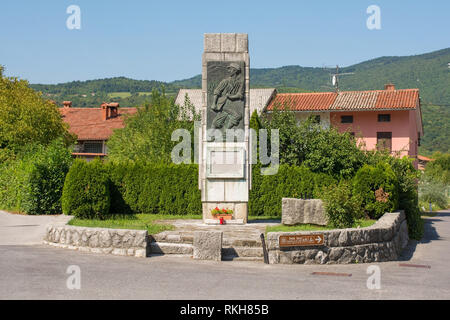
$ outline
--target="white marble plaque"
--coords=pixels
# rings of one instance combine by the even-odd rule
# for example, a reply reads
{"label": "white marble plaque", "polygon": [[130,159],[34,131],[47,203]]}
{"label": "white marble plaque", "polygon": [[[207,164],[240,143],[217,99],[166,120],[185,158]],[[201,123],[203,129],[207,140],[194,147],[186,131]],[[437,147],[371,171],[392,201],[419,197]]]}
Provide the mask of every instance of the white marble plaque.
{"label": "white marble plaque", "polygon": [[220,148],[208,148],[207,153],[207,178],[244,178],[244,172],[245,156],[243,148],[234,148],[230,149]]}

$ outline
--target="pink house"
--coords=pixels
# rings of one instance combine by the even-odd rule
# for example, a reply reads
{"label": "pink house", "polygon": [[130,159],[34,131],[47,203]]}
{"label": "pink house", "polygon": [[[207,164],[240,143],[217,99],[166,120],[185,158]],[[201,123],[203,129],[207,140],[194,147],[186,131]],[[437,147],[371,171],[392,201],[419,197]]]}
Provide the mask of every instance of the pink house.
{"label": "pink house", "polygon": [[[287,108],[295,112],[296,116],[300,121],[312,116],[314,120],[326,127],[331,126],[338,128],[340,132],[348,131],[352,133],[358,141],[368,150],[387,148],[393,155],[402,156],[406,155],[417,160],[418,148],[423,132],[419,93],[419,89],[406,89],[396,90],[394,84],[387,84],[384,90],[333,92],[311,93],[299,93],[277,94],[265,110],[270,113],[275,107],[283,109]],[[417,168],[417,161],[414,162]]]}

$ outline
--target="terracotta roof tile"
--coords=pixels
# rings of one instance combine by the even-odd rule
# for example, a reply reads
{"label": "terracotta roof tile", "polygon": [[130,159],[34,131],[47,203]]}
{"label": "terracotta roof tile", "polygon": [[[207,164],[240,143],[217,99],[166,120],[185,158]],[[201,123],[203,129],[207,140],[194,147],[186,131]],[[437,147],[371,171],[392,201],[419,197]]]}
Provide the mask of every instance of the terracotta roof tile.
{"label": "terracotta roof tile", "polygon": [[319,93],[283,93],[277,94],[275,98],[271,101],[267,108],[267,110],[271,111],[275,108],[282,110],[286,107],[293,111],[312,110],[328,110],[330,106],[336,98],[337,94],[333,92],[323,92]]}
{"label": "terracotta roof tile", "polygon": [[126,115],[137,113],[137,108],[119,108],[117,117],[110,118],[106,120],[103,120],[102,115],[102,108],[61,108],[59,109],[64,121],[69,124],[69,131],[77,135],[78,140],[107,140],[113,133],[114,129],[123,128],[124,124],[123,120]]}
{"label": "terracotta roof tile", "polygon": [[382,90],[360,91],[327,92],[311,93],[289,93],[277,94],[275,98],[271,101],[267,108],[268,111],[272,111],[276,105],[280,110],[287,106],[291,111],[322,111],[345,110],[363,110],[386,109],[415,109],[419,104],[419,89],[403,89],[401,90]]}
{"label": "terracotta roof tile", "polygon": [[335,110],[343,110],[366,109],[371,109],[375,108],[376,103],[377,99],[377,91],[351,91],[347,92],[339,92],[337,97],[333,104],[330,107],[330,109]]}
{"label": "terracotta roof tile", "polygon": [[400,109],[407,108],[416,108],[418,104],[419,98],[419,89],[404,89],[404,90],[383,91],[383,90],[379,91],[376,107],[377,109],[381,109],[400,108]]}

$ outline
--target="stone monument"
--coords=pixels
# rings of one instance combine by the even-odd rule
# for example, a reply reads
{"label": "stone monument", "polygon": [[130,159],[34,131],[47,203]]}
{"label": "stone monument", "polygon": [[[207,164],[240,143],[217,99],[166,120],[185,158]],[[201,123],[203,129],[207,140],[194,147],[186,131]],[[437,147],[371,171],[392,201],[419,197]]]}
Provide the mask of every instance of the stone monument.
{"label": "stone monument", "polygon": [[202,59],[202,126],[200,138],[199,177],[199,186],[201,193],[203,216],[203,222],[210,224],[215,224],[219,222],[212,213],[215,208],[232,214],[231,220],[225,220],[229,224],[239,224],[247,222],[248,210],[248,201],[251,177],[249,135],[249,68],[248,35],[232,33],[222,34],[204,34],[204,51]]}

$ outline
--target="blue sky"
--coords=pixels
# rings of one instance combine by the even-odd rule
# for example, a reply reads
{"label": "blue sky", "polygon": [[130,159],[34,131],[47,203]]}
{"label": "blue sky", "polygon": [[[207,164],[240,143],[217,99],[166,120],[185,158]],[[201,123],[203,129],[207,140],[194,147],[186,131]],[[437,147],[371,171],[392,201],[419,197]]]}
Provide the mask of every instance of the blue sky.
{"label": "blue sky", "polygon": [[[220,32],[234,32],[249,33],[251,68],[276,67],[287,65],[316,66],[346,66],[381,56],[419,54],[450,47],[450,0],[418,1],[405,0],[387,1],[375,0],[317,1],[272,1],[234,1],[188,1],[140,1],[66,0],[32,1],[17,0],[0,2],[0,64],[6,66],[6,74],[26,79],[33,83],[54,83],[122,76],[138,79],[169,81],[188,78],[201,72],[201,55],[203,48],[203,33]],[[81,10],[81,30],[69,30],[66,26],[67,15],[66,10],[69,5],[78,5]],[[369,30],[366,26],[367,15],[366,10],[369,5],[378,5],[381,10],[381,30]]]}

